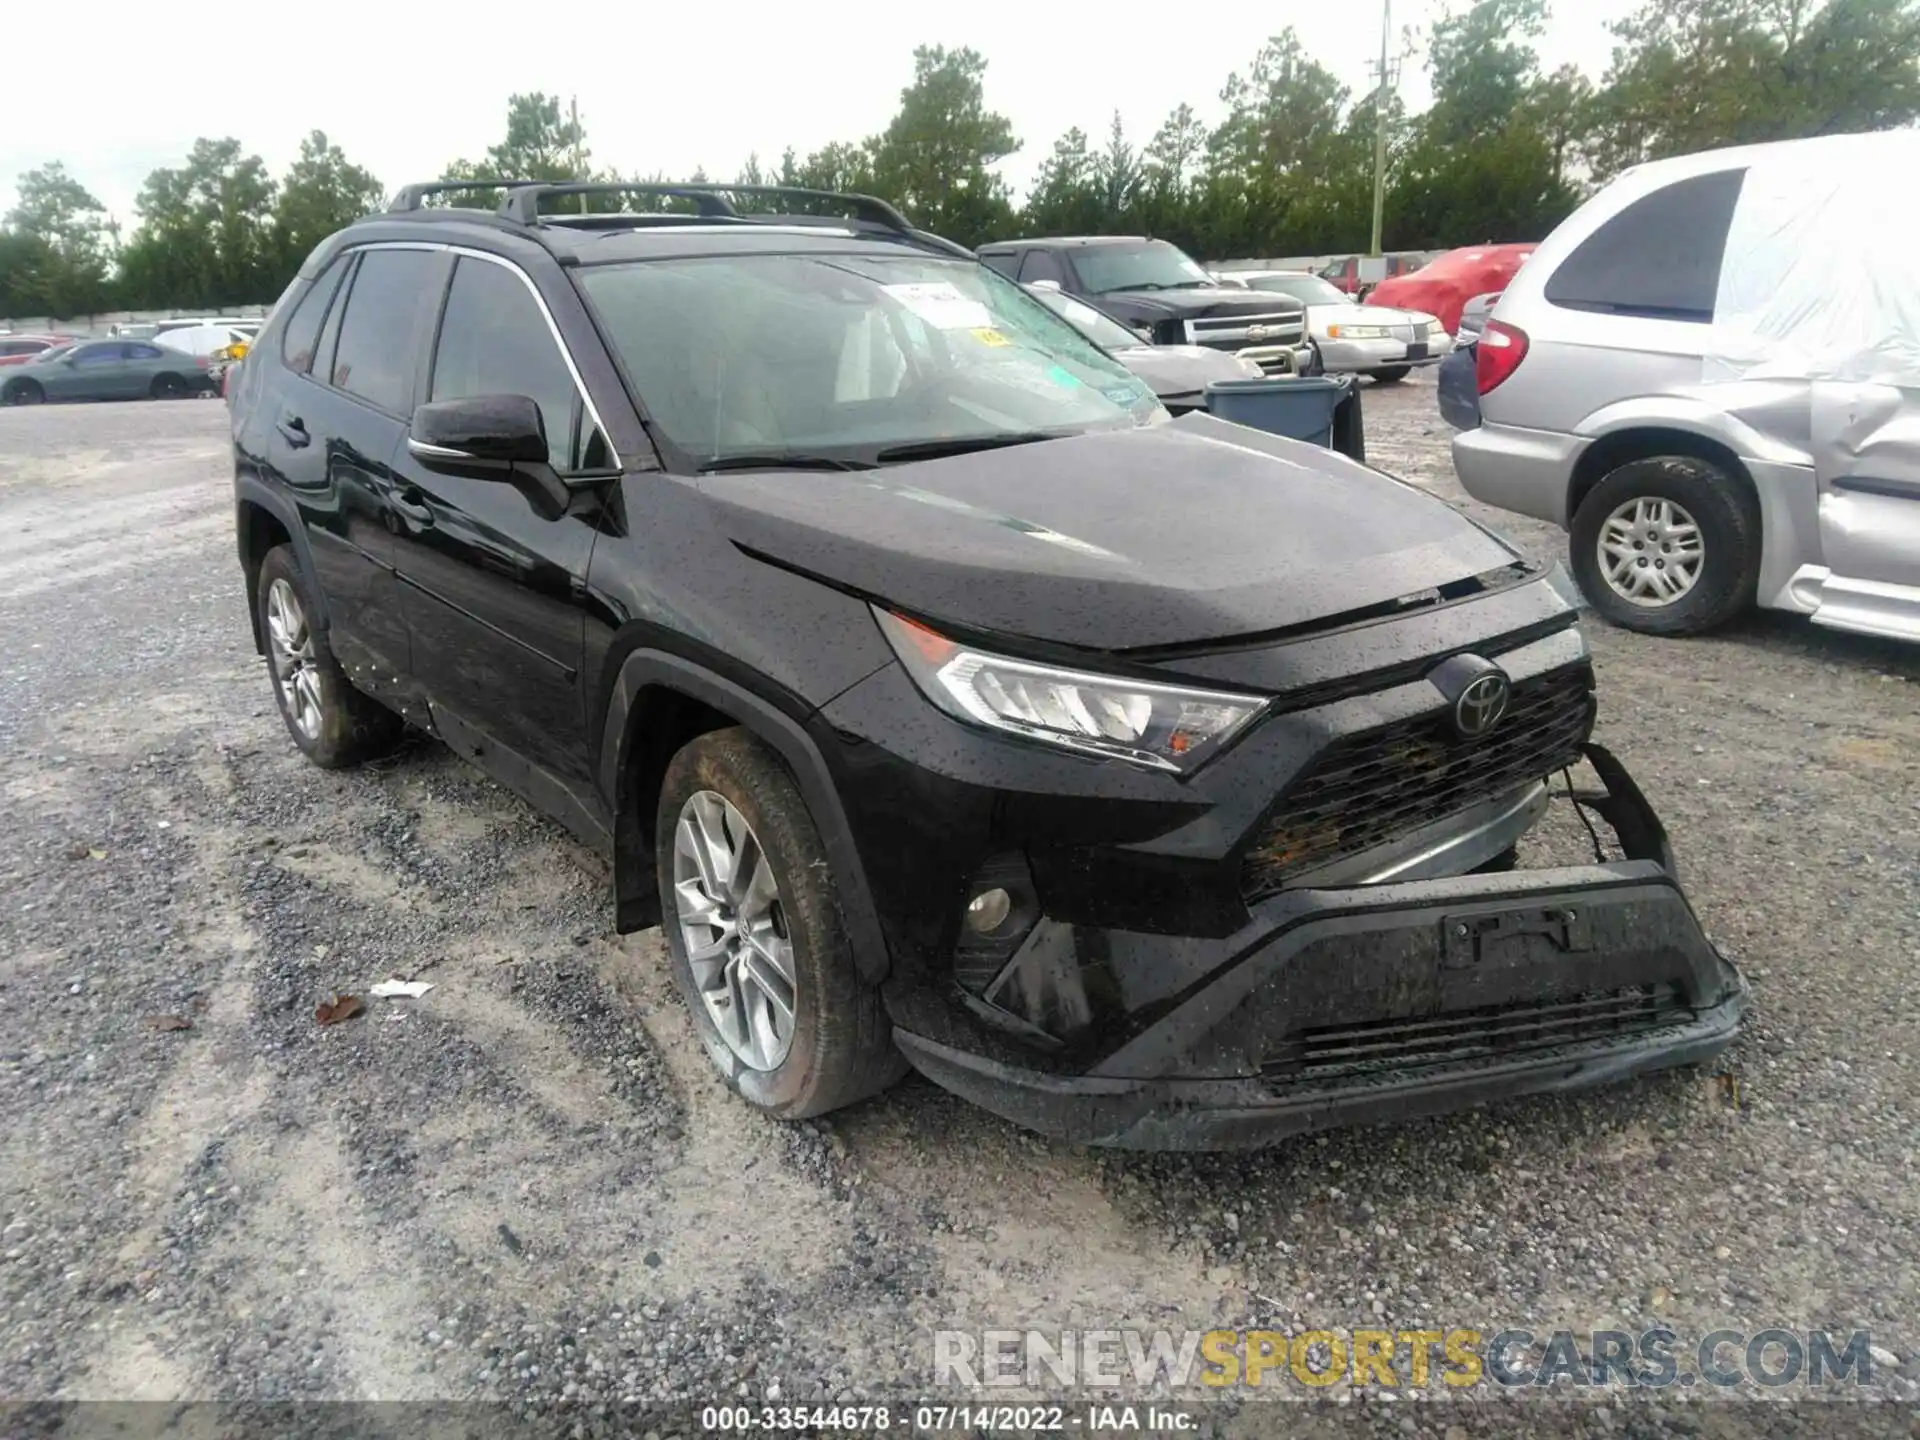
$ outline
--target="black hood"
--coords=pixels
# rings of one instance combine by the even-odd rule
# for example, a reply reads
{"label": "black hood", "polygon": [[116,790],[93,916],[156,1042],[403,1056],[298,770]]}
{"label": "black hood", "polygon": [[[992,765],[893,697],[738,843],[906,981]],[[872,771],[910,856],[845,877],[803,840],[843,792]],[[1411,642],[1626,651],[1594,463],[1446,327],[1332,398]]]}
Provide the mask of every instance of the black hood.
{"label": "black hood", "polygon": [[747,551],[895,605],[930,621],[1097,651],[1196,643],[1292,627],[1509,566],[1517,553],[1436,498],[1328,450],[1275,437],[1196,413],[1167,424],[1026,444],[866,472],[751,472],[702,478],[722,532]]}
{"label": "black hood", "polygon": [[1234,287],[1207,287],[1190,289],[1113,291],[1089,297],[1103,310],[1124,320],[1193,319],[1242,315],[1272,315],[1294,313],[1304,316],[1304,305],[1294,297],[1268,292],[1256,292]]}

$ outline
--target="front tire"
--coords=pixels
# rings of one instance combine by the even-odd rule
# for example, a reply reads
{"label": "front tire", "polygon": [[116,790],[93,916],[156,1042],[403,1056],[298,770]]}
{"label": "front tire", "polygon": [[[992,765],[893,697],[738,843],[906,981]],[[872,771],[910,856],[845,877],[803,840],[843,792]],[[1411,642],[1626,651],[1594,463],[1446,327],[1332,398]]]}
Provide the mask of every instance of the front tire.
{"label": "front tire", "polygon": [[32,380],[23,380],[6,387],[0,394],[0,400],[9,405],[32,405],[42,403],[45,398],[44,388],[37,382]]}
{"label": "front tire", "polygon": [[184,398],[190,393],[190,388],[181,377],[170,374],[161,374],[154,378],[150,386],[150,396],[156,400],[172,400]]}
{"label": "front tire", "polygon": [[1668,636],[1704,634],[1734,619],[1754,604],[1760,560],[1761,524],[1756,498],[1721,466],[1697,457],[1668,455],[1632,461],[1607,474],[1580,503],[1570,530],[1570,565],[1590,605],[1611,623],[1641,633]]}
{"label": "front tire", "polygon": [[318,613],[312,590],[290,545],[274,547],[264,558],[258,579],[259,626],[265,642],[276,700],[287,729],[296,746],[316,765],[330,769],[347,767],[391,749],[404,728],[400,718],[352,686],[329,647],[325,633],[311,619]]}
{"label": "front tire", "polygon": [[798,788],[780,760],[745,729],[734,728],[701,735],[676,754],[663,780],[654,836],[664,930],[677,982],[708,1056],[732,1090],[770,1116],[793,1120],[825,1113],[879,1092],[905,1073],[878,991],[860,976],[844,932],[830,860]]}

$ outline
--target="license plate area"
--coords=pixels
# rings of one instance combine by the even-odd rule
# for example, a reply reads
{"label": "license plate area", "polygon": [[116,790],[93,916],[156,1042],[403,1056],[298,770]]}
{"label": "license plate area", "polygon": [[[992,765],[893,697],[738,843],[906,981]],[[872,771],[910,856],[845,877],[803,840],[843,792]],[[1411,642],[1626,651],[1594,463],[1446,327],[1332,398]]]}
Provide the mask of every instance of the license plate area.
{"label": "license plate area", "polygon": [[1575,905],[1549,905],[1449,916],[1441,921],[1443,969],[1454,970],[1472,968],[1496,961],[1517,948],[1536,958],[1543,947],[1555,953],[1569,955],[1593,950],[1592,920],[1586,908]]}
{"label": "license plate area", "polygon": [[1407,348],[1406,355],[1407,360],[1420,360],[1428,358],[1430,351],[1429,343],[1423,341],[1410,344]]}

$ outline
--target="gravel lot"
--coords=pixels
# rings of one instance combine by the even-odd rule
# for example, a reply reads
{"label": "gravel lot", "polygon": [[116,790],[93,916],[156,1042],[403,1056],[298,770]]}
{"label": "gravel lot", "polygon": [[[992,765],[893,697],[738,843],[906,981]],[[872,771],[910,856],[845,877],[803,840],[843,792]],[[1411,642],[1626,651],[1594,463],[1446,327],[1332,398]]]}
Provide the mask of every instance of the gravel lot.
{"label": "gravel lot", "polygon": [[[1686,1071],[1604,1092],[1307,1140],[1244,1157],[1115,1156],[1041,1142],[914,1079],[855,1111],[793,1128],[759,1121],[714,1082],[674,996],[658,936],[613,937],[601,863],[429,741],[360,773],[324,774],[295,757],[250,644],[232,538],[224,406],[206,402],[0,410],[0,1227],[0,1398],[848,1400],[926,1391],[935,1329],[1003,1326],[1624,1328],[1866,1328],[1908,1367],[1878,1387],[1911,1400],[1920,1255],[1920,650],[1864,643],[1775,616],[1704,642],[1654,642],[1591,626],[1603,688],[1599,737],[1627,760],[1670,828],[1703,920],[1755,986],[1751,1027],[1714,1077]],[[1366,396],[1374,457],[1541,552],[1559,552],[1558,532],[1468,504],[1454,483],[1429,378]],[[1494,1433],[1511,1406],[1367,1404],[1365,1420],[1386,1434]],[[315,1003],[394,975],[431,980],[433,992],[321,1029]],[[1214,1415],[1221,1428],[1266,1433],[1250,1404]]]}

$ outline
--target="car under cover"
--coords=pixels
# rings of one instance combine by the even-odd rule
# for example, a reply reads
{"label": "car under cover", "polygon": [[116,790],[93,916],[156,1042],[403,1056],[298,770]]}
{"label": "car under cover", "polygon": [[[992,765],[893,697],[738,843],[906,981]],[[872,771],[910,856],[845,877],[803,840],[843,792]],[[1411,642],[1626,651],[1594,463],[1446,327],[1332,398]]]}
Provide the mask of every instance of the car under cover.
{"label": "car under cover", "polygon": [[1305,625],[1514,565],[1520,556],[1496,536],[1419,489],[1325,449],[1246,429],[1197,412],[1160,425],[1092,433],[873,470],[810,474],[798,485],[790,475],[756,472],[709,476],[701,481],[734,544],[753,554],[938,621],[1095,651],[1178,646]]}

